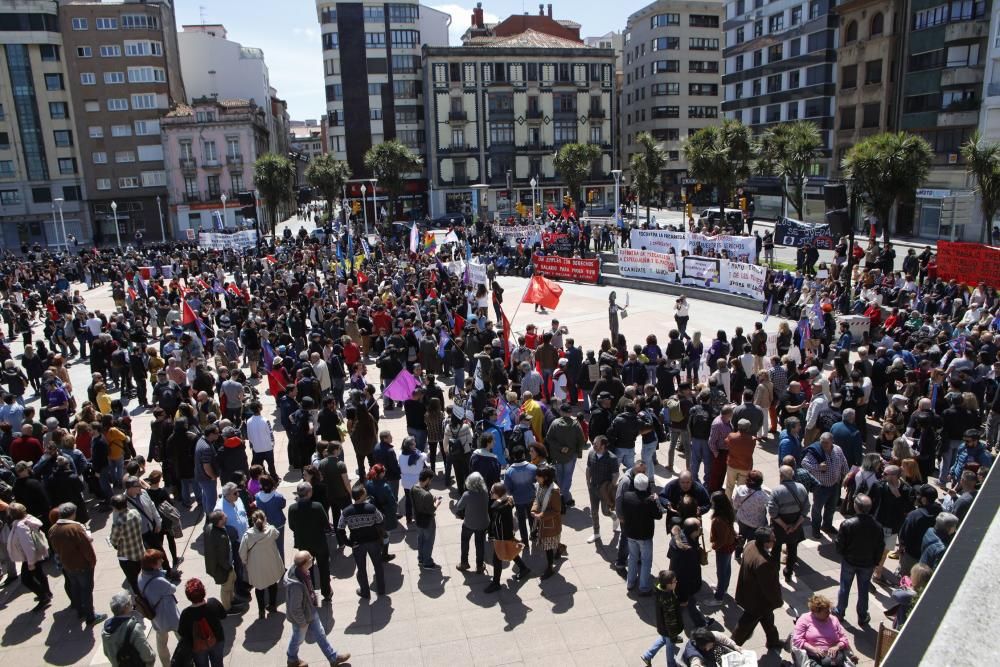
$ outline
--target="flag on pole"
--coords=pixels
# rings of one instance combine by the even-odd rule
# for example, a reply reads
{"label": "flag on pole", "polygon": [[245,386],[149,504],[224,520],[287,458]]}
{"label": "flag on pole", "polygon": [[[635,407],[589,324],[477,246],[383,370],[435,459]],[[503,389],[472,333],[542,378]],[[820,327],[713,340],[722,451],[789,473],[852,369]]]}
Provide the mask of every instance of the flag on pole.
{"label": "flag on pole", "polygon": [[368,261],[372,261],[371,258],[370,248],[367,240],[363,236],[360,241],[361,243],[362,249],[364,256]]}
{"label": "flag on pole", "polygon": [[348,228],[347,245],[347,258],[349,262],[353,263],[354,258],[353,243],[353,236],[350,232],[350,227]]}
{"label": "flag on pole", "polygon": [[186,300],[182,302],[182,317],[181,322],[184,327],[194,330],[199,336],[204,345],[206,342],[205,331],[206,327],[201,319],[194,311]]}
{"label": "flag on pole", "polygon": [[410,250],[411,253],[416,254],[419,249],[419,233],[415,221],[411,225],[409,244]]}
{"label": "flag on pole", "polygon": [[277,264],[277,259],[272,255],[266,255],[265,258],[266,261],[271,264]]}
{"label": "flag on pole", "polygon": [[465,265],[463,275],[463,284],[471,284],[471,264],[472,262],[471,247],[468,241],[466,239],[465,248]]}
{"label": "flag on pole", "polygon": [[215,294],[224,294],[224,291],[217,279],[213,281],[211,291]]}
{"label": "flag on pole", "polygon": [[511,334],[511,324],[501,306],[500,311],[502,322],[502,340],[504,355],[505,366],[510,366],[511,350],[510,342]]}
{"label": "flag on pole", "polygon": [[275,356],[275,354],[272,346],[268,340],[262,337],[261,342],[261,350],[264,367],[266,372],[270,373],[273,367],[273,363]]}
{"label": "flag on pole", "polygon": [[404,368],[397,375],[385,388],[382,393],[384,397],[388,398],[395,401],[404,401],[412,398],[413,391],[420,384],[415,377]]}
{"label": "flag on pole", "polygon": [[449,328],[454,329],[455,323],[455,318],[452,314],[448,306],[447,300],[443,299],[442,298],[441,302],[444,312],[444,314],[449,326]]}
{"label": "flag on pole", "polygon": [[763,320],[765,322],[767,322],[771,313],[774,297],[773,292],[769,297],[766,311]]}
{"label": "flag on pole", "polygon": [[513,429],[513,424],[512,413],[510,406],[502,396],[499,396],[497,403],[497,412],[496,425],[503,431],[509,431]]}
{"label": "flag on pole", "polygon": [[442,331],[438,348],[438,355],[442,360],[445,356],[446,348],[451,339],[446,331]]}
{"label": "flag on pole", "polygon": [[460,241],[457,234],[454,230],[450,230],[446,235],[444,239],[442,244],[455,243],[459,243]]}
{"label": "flag on pole", "polygon": [[811,331],[809,322],[807,317],[804,317],[800,322],[800,328],[801,332],[800,339],[800,349],[804,352],[806,345],[807,339],[811,337]]}
{"label": "flag on pole", "polygon": [[430,254],[435,254],[437,246],[435,238],[433,232],[427,231],[424,236],[423,248],[425,253]]}
{"label": "flag on pole", "polygon": [[206,281],[205,281],[201,277],[197,278],[196,283],[204,290],[211,290],[211,288]]}
{"label": "flag on pole", "polygon": [[522,299],[522,303],[527,303],[536,304],[548,309],[555,309],[559,302],[563,288],[556,283],[539,275],[534,275]]}

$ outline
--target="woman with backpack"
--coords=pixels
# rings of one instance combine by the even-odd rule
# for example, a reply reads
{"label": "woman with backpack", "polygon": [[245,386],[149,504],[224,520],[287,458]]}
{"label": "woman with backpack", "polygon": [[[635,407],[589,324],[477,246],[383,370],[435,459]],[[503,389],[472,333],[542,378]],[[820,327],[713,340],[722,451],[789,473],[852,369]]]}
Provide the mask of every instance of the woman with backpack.
{"label": "woman with backpack", "polygon": [[149,618],[156,636],[156,650],[163,667],[169,667],[171,655],[168,646],[169,635],[177,632],[180,615],[175,596],[176,587],[169,580],[163,567],[166,562],[166,556],[161,550],[147,549],[144,553],[140,562],[142,568],[138,578],[138,595],[153,615]]}
{"label": "woman with backpack", "polygon": [[450,486],[452,480],[451,475],[452,469],[454,469],[456,485],[460,494],[465,492],[465,480],[469,472],[469,458],[473,450],[474,433],[470,424],[456,415],[454,410],[448,419],[444,434],[447,455],[445,459],[445,468],[446,486]]}
{"label": "woman with backpack", "polygon": [[254,591],[258,607],[259,618],[265,618],[265,609],[273,613],[277,611],[277,592],[278,582],[283,578],[285,570],[282,557],[278,550],[278,542],[279,534],[277,528],[269,524],[265,512],[259,509],[253,512],[251,519],[252,523],[242,538],[239,549],[239,555],[244,565],[248,580]]}
{"label": "woman with backpack", "polygon": [[[192,604],[182,611],[179,618],[178,631],[181,641],[178,651],[187,655],[196,667],[222,667],[226,639],[221,620],[226,617],[226,612],[220,601],[214,598],[208,598],[204,585],[199,579],[192,578],[185,584],[185,595]],[[178,656],[176,651],[173,659],[177,660]],[[187,664],[182,661],[178,664]]]}
{"label": "woman with backpack", "polygon": [[41,563],[49,557],[49,549],[47,540],[42,530],[42,521],[28,513],[26,507],[20,503],[15,502],[8,505],[7,512],[9,523],[4,529],[2,536],[5,541],[8,556],[14,563],[21,563],[20,579],[23,585],[35,594],[36,605],[34,611],[41,611],[50,605],[52,598],[47,576]]}

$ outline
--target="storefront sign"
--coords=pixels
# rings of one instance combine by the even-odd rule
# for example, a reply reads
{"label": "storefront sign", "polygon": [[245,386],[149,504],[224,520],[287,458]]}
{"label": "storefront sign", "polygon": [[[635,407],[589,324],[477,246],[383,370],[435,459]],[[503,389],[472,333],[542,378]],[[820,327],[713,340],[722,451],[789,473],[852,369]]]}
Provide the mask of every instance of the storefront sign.
{"label": "storefront sign", "polygon": [[596,258],[590,259],[563,257],[552,255],[544,256],[535,254],[533,261],[537,272],[549,278],[562,279],[597,284],[600,273],[600,260]]}
{"label": "storefront sign", "polygon": [[954,279],[969,285],[975,285],[982,282],[993,287],[1000,287],[1000,248],[976,243],[952,242],[939,240],[937,244],[937,270],[939,278],[946,280]]}
{"label": "storefront sign", "polygon": [[951,190],[945,189],[918,188],[915,192],[917,198],[936,199],[944,199],[951,196]]}
{"label": "storefront sign", "polygon": [[808,242],[818,248],[825,249],[832,249],[835,244],[829,225],[825,224],[819,225],[811,225],[788,218],[780,218],[775,225],[775,244],[796,247],[804,246]]}

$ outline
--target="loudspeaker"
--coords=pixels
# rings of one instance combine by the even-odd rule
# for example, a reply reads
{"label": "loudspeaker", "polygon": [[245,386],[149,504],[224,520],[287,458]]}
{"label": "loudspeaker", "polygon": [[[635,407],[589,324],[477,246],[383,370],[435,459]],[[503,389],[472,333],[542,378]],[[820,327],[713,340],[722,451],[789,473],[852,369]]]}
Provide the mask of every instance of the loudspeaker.
{"label": "loudspeaker", "polygon": [[826,222],[829,226],[831,235],[837,237],[848,235],[850,232],[850,220],[846,209],[829,210],[825,215]]}
{"label": "loudspeaker", "polygon": [[839,209],[847,209],[848,204],[846,184],[841,183],[835,184],[824,184],[824,197],[825,207],[828,211]]}

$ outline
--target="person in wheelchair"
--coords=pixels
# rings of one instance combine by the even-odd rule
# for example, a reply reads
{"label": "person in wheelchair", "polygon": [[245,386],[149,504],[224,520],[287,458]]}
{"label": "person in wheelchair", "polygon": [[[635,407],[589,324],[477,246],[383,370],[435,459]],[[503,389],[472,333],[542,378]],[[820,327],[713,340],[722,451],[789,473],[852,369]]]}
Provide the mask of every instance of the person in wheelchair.
{"label": "person in wheelchair", "polygon": [[791,638],[793,660],[796,667],[853,667],[858,660],[851,650],[849,639],[838,618],[831,614],[832,602],[823,595],[812,595],[808,600],[809,611],[798,618]]}
{"label": "person in wheelchair", "polygon": [[705,627],[693,629],[688,641],[682,649],[678,663],[688,667],[716,667],[721,664],[722,656],[729,653],[742,653],[740,647],[732,640],[723,633],[712,631]]}

